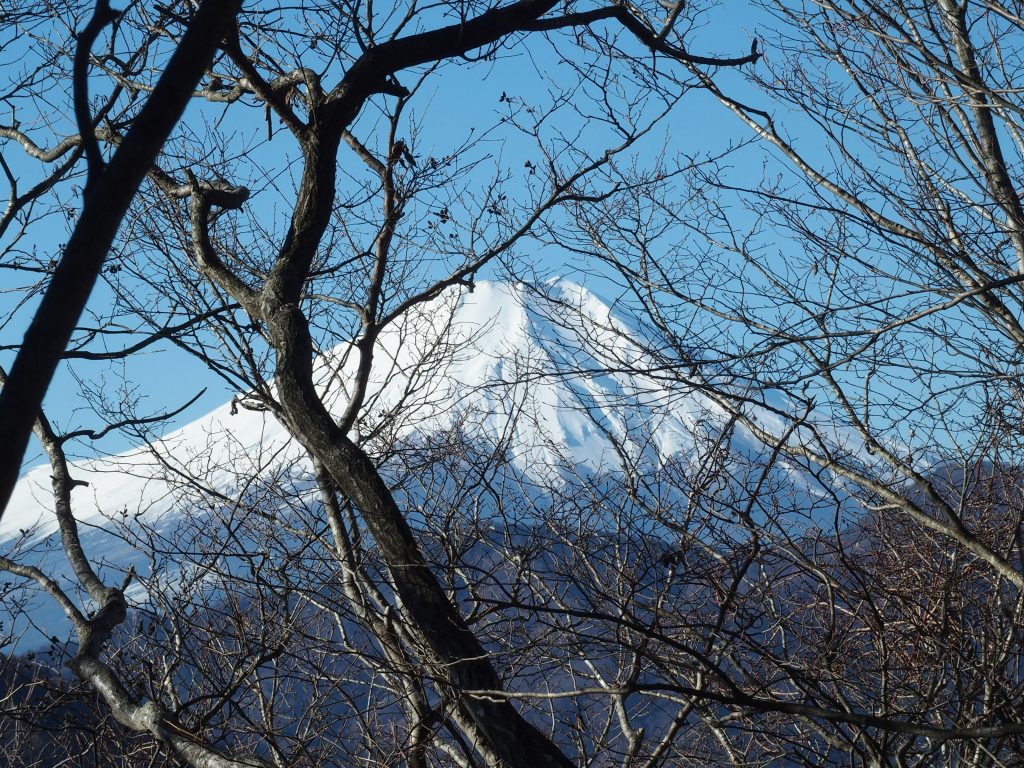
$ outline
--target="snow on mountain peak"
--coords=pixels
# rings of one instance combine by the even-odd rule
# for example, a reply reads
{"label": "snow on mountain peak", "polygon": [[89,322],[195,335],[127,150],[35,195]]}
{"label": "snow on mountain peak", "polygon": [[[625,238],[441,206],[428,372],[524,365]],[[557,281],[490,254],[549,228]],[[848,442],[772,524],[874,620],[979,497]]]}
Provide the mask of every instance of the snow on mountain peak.
{"label": "snow on mountain peak", "polygon": [[[562,279],[548,284],[542,295],[523,284],[479,282],[472,288],[457,286],[409,313],[382,333],[375,348],[374,366],[357,432],[370,433],[384,413],[396,416],[391,437],[404,438],[457,426],[481,438],[506,442],[519,469],[535,474],[563,461],[593,471],[615,468],[618,457],[611,437],[628,444],[634,423],[645,424],[657,453],[668,456],[692,450],[694,425],[718,410],[701,396],[668,399],[658,385],[627,372],[605,370],[623,360],[642,360],[642,353],[630,343],[630,332],[607,305],[583,287]],[[153,521],[173,508],[176,501],[167,477],[192,475],[218,491],[238,475],[239,463],[251,463],[253,472],[266,471],[269,462],[302,462],[301,453],[278,422],[267,412],[236,409],[228,403],[153,443],[115,456],[74,463],[71,475],[90,484],[74,492],[76,512],[81,522],[97,522],[109,515],[144,515]],[[21,479],[0,525],[0,542],[18,538],[29,529],[42,536],[55,530],[49,488],[49,467],[32,469]],[[322,355],[318,367],[320,385],[332,410],[340,415],[350,396],[346,388],[356,364],[352,344],[343,344]]]}
{"label": "snow on mountain peak", "polygon": [[[398,401],[400,393],[405,393],[406,418],[400,436],[449,428],[457,423],[481,437],[509,443],[516,465],[530,473],[564,462],[594,471],[618,467],[620,440],[627,444],[636,424],[642,424],[662,457],[692,449],[695,423],[721,411],[702,396],[669,397],[660,383],[622,367],[637,362],[642,370],[643,353],[631,340],[631,331],[604,302],[581,286],[562,280],[548,284],[541,294],[522,284],[488,282],[450,293],[409,316],[403,325],[381,335],[370,390],[383,409]],[[441,338],[441,350],[427,349]]]}

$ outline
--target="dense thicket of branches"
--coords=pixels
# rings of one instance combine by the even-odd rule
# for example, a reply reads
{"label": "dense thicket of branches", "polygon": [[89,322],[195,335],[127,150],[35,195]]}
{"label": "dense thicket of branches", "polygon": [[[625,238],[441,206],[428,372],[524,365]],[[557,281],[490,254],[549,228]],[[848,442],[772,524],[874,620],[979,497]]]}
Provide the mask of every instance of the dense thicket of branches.
{"label": "dense thicket of branches", "polygon": [[[69,618],[73,638],[6,662],[0,746],[9,761],[211,766],[444,765],[1003,765],[1021,758],[1021,642],[1020,325],[1024,216],[1019,199],[1021,15],[1005,3],[767,3],[768,57],[691,54],[710,3],[621,3],[259,4],[204,3],[16,6],[0,15],[5,71],[0,159],[11,197],[0,224],[4,289],[13,309],[0,326],[18,359],[0,397],[0,417],[31,424],[49,459],[61,557],[27,531],[1,545],[7,640],[22,655],[37,600],[54,601]],[[650,328],[641,349],[557,294],[536,304],[585,348],[638,386],[704,403],[691,456],[659,456],[654,424],[608,423],[579,402],[615,447],[616,465],[596,473],[568,462],[533,475],[514,459],[517,389],[504,434],[473,434],[474,413],[427,438],[411,430],[433,392],[419,386],[457,355],[483,353],[445,324],[444,302],[498,266],[523,276],[534,249],[575,256]],[[43,397],[46,349],[14,340],[46,291],[57,297],[91,214],[121,227],[114,242],[91,241],[84,275],[100,281],[88,315],[70,300],[44,304],[42,320],[74,326],[64,361],[80,377],[112,362],[130,372],[137,356],[174,345],[242,392],[231,408],[262,411],[285,427],[292,447],[212,435],[208,454],[182,457],[165,445],[131,469],[162,474],[182,515],[173,530],[128,508],[107,516],[107,539],[80,522],[83,489],[66,452],[115,428],[143,435],[166,414],[144,412],[134,393],[86,388],[100,423],[65,431],[11,392]],[[693,117],[686,95],[699,88],[753,129],[753,140],[708,160],[661,150],[660,127]],[[197,85],[175,78],[193,102],[167,140],[145,122],[190,28],[204,30],[219,46]],[[97,193],[143,126],[150,150],[130,168],[143,184],[119,189],[126,205],[96,209]],[[105,562],[103,543],[117,540],[149,560],[137,573]],[[390,378],[406,388],[397,402],[377,401],[373,381]],[[382,338],[405,349],[401,368],[377,347]],[[223,37],[201,14],[236,19]],[[53,232],[64,219],[72,234],[62,255]],[[414,332],[427,305],[434,336]]]}
{"label": "dense thicket of branches", "polygon": [[[685,180],[670,180],[632,206],[580,205],[576,211],[586,233],[577,240],[580,251],[614,268],[634,311],[652,320],[662,333],[650,351],[683,387],[707,388],[737,422],[777,446],[785,461],[821,478],[830,489],[855,487],[858,504],[826,526],[829,550],[842,554],[840,572],[807,573],[825,591],[836,629],[865,609],[875,613],[874,642],[884,643],[892,661],[870,671],[856,666],[837,675],[847,690],[807,689],[806,699],[855,701],[866,682],[884,695],[875,712],[904,711],[934,723],[1015,722],[1010,710],[1019,701],[1020,593],[1024,580],[1017,481],[1021,459],[1021,201],[1020,9],[1015,3],[875,2],[765,3],[777,34],[766,36],[770,57],[749,76],[749,90],[726,90],[709,77],[705,83],[760,141],[727,159],[706,163]],[[1015,749],[984,741],[962,752],[946,746],[941,760],[985,765],[1017,760]],[[890,538],[891,553],[867,556],[851,546],[863,530]],[[831,589],[847,589],[852,579],[871,594],[842,610]],[[873,761],[901,763],[907,754],[878,741]],[[887,613],[903,601],[918,601],[918,620]],[[793,520],[781,517],[761,534],[791,535]],[[923,622],[942,627],[930,651]],[[762,179],[735,171],[764,162]],[[886,575],[860,570],[874,556]],[[930,653],[925,680],[911,670]],[[964,636],[953,627],[969,614]],[[767,144],[776,161],[758,154]]]}

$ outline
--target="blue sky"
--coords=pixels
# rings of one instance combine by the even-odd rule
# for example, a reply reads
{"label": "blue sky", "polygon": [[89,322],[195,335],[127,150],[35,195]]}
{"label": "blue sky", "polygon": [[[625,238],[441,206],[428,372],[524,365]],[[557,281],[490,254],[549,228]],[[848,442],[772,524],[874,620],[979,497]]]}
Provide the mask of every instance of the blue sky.
{"label": "blue sky", "polygon": [[[530,100],[539,84],[532,71],[554,66],[555,56],[542,44],[530,46],[529,53],[519,49],[495,62],[471,67],[450,67],[426,85],[410,105],[409,116],[423,116],[423,127],[416,150],[421,155],[443,155],[488,119],[495,120],[507,109],[501,95]],[[104,386],[109,397],[141,398],[140,412],[177,408],[205,387],[206,396],[169,422],[166,429],[187,422],[230,398],[233,392],[194,358],[167,345],[158,345],[124,363],[80,363],[74,368],[78,377]],[[664,147],[670,152],[711,153],[747,135],[745,129],[707,94],[695,91],[688,94],[678,110],[646,140],[641,152],[655,152]],[[744,54],[758,29],[747,2],[724,2],[689,36],[689,48],[696,53],[729,55]],[[82,400],[82,382],[63,367],[53,383],[46,398],[46,412],[60,429],[98,428],[103,425]],[[51,216],[46,227],[33,228],[30,241],[20,245],[56,255],[71,223],[65,216]],[[496,137],[492,146],[493,165],[519,169],[533,149],[506,135]],[[98,443],[70,446],[72,453],[110,453],[125,449],[137,440],[132,436],[114,432]],[[568,274],[578,279],[582,274],[564,261],[564,255],[551,249],[531,255],[541,271],[551,274]],[[24,184],[38,175],[38,165],[9,143],[2,148],[3,155]],[[43,124],[67,125],[66,116],[50,114],[28,115],[23,107],[18,117],[26,128],[35,126],[44,137]],[[25,306],[2,331],[1,344],[10,345],[21,335],[30,315]],[[240,133],[266,130],[259,110],[247,110],[239,124]],[[222,108],[198,103],[191,108],[192,115],[215,119]],[[90,300],[90,307],[100,308],[110,300],[109,290],[100,285]],[[286,203],[275,211],[267,206],[257,212],[283,226]],[[369,136],[375,116],[370,106],[355,126]],[[9,288],[19,275],[0,270],[0,288]],[[0,313],[11,313],[11,294],[0,294]],[[276,140],[261,150],[273,154],[288,143]],[[740,76],[724,74],[733,87],[742,87]],[[27,463],[34,464],[42,460],[34,445]],[[754,168],[748,182],[756,185],[761,168]],[[9,366],[13,354],[3,351],[0,362]],[[658,66],[674,66],[663,59]],[[8,47],[7,57],[18,53]],[[343,162],[351,162],[351,156],[343,155]],[[481,277],[495,276],[486,270]]]}

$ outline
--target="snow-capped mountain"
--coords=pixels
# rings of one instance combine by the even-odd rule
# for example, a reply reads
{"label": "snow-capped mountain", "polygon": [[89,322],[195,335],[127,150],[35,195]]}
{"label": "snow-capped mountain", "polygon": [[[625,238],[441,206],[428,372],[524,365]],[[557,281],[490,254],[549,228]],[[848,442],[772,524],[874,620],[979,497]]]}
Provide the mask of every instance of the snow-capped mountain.
{"label": "snow-capped mountain", "polygon": [[[560,280],[539,294],[522,285],[487,283],[453,289],[387,329],[379,338],[368,393],[355,429],[372,449],[375,440],[401,441],[452,430],[501,446],[517,470],[537,480],[555,483],[564,467],[591,473],[620,471],[625,460],[633,470],[668,460],[698,461],[702,448],[727,420],[725,413],[706,396],[645,374],[645,357],[632,329],[596,296],[579,286]],[[156,442],[116,456],[74,464],[72,478],[89,483],[72,493],[86,551],[110,577],[132,565],[141,574],[156,567],[151,553],[123,533],[136,524],[169,537],[182,517],[196,518],[245,494],[253,477],[274,477],[273,482],[291,484],[297,498],[313,499],[310,463],[269,412],[239,408],[234,400]],[[0,525],[0,553],[42,569],[70,587],[69,572],[55,539],[48,466],[29,471],[20,481]],[[352,345],[342,345],[320,356],[316,370],[325,399],[337,414],[344,412],[356,362]],[[36,597],[39,607],[27,613],[45,636],[62,622],[51,601]],[[741,430],[732,441],[733,447],[757,452],[759,443]]]}
{"label": "snow-capped mountain", "polygon": [[[643,368],[643,352],[630,341],[631,331],[603,302],[581,287],[561,281],[551,292],[556,301],[539,297],[524,286],[487,282],[449,292],[385,331],[378,341],[369,392],[358,428],[368,432],[376,426],[374,415],[400,411],[392,436],[437,432],[455,425],[479,437],[508,440],[521,469],[534,473],[563,459],[592,470],[615,468],[614,439],[629,440],[636,425],[642,424],[662,456],[694,451],[697,423],[724,418],[721,410],[700,394],[667,392],[665,385],[621,369],[628,362]],[[75,463],[72,477],[90,484],[75,492],[76,513],[81,523],[99,521],[106,515],[127,513],[157,519],[175,506],[167,474],[200,478],[206,485],[223,490],[236,473],[238,455],[276,457],[273,463],[295,462],[301,453],[272,414],[227,403],[151,445],[102,459]],[[50,512],[49,468],[41,465],[23,476],[0,523],[0,541],[10,541],[26,530],[43,535],[57,528]],[[318,367],[321,388],[334,411],[340,414],[348,401],[347,388],[355,362],[352,347],[343,345],[323,355]]]}

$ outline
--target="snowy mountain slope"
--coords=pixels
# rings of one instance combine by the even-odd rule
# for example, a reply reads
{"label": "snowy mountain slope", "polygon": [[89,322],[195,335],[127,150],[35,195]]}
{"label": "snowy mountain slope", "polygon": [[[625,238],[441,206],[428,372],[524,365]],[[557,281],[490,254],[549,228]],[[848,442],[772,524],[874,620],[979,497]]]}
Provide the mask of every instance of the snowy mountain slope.
{"label": "snowy mountain slope", "polygon": [[[512,427],[511,441],[521,467],[535,470],[552,459],[556,447],[573,462],[596,470],[614,465],[614,451],[604,431],[624,437],[630,420],[650,424],[660,451],[667,455],[693,450],[693,431],[697,421],[722,414],[712,403],[696,395],[667,409],[658,402],[661,388],[622,373],[576,376],[575,371],[601,371],[608,363],[597,349],[584,347],[585,335],[559,325],[553,318],[576,319],[556,305],[529,307],[524,287],[482,282],[472,291],[450,292],[380,337],[365,411],[376,413],[400,406],[404,413],[396,435],[434,432],[460,423],[463,429],[499,440]],[[201,477],[210,486],[221,489],[239,455],[269,456],[280,450],[277,462],[293,461],[299,455],[282,426],[268,413],[243,409],[231,416],[232,404],[227,403],[150,446],[99,460],[75,463],[72,474],[90,485],[74,492],[78,519],[88,521],[125,510],[154,519],[170,510],[174,502],[157,455],[182,472]],[[49,467],[34,468],[21,479],[0,525],[0,542],[29,529],[44,535],[56,528],[49,512]],[[603,327],[613,322],[607,307],[584,289],[563,282],[559,287],[560,298],[582,308],[595,322],[586,332],[635,360],[640,352],[629,349],[625,327],[618,323],[617,333]],[[345,344],[323,355],[317,370],[334,412],[341,413],[348,399],[345,387],[356,361]],[[360,422],[366,430],[372,418]]]}
{"label": "snowy mountain slope", "polygon": [[[368,443],[407,440],[452,429],[504,447],[515,468],[543,484],[559,480],[561,467],[589,473],[621,471],[624,460],[634,472],[667,460],[698,462],[708,441],[727,420],[724,412],[701,393],[668,390],[662,381],[622,370],[624,361],[643,369],[644,355],[631,340],[631,329],[595,296],[579,286],[563,281],[547,286],[551,298],[542,298],[521,285],[478,283],[474,290],[453,289],[384,332],[377,343],[372,379],[356,430]],[[114,580],[130,565],[140,574],[175,567],[173,561],[153,563],[154,536],[171,543],[176,526],[221,509],[253,491],[252,477],[279,489],[290,486],[295,497],[313,504],[309,462],[274,417],[265,412],[233,408],[230,402],[149,446],[100,460],[75,463],[71,477],[89,484],[74,491],[73,500],[87,553],[100,562],[100,573]],[[0,552],[21,562],[35,564],[70,587],[69,572],[55,540],[48,467],[39,467],[22,478],[0,525]],[[356,358],[347,344],[323,354],[316,369],[320,388],[333,412],[341,414],[347,403]],[[45,636],[63,621],[45,599],[28,614]],[[732,441],[732,449],[757,454],[764,447],[741,429]],[[136,528],[145,528],[149,542],[136,538]]]}

